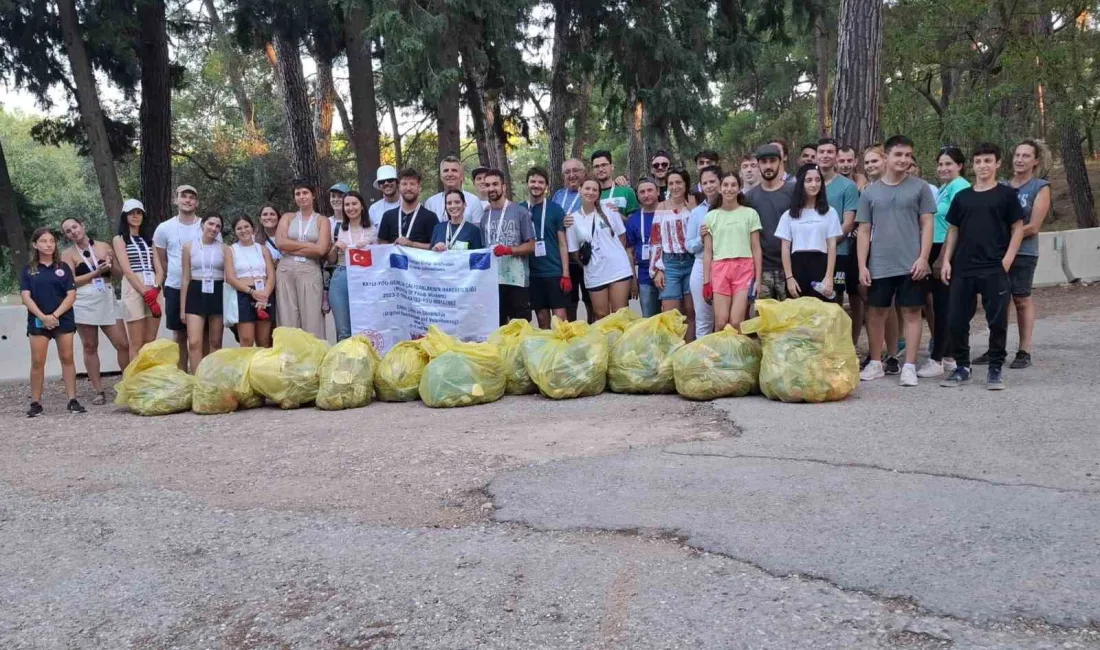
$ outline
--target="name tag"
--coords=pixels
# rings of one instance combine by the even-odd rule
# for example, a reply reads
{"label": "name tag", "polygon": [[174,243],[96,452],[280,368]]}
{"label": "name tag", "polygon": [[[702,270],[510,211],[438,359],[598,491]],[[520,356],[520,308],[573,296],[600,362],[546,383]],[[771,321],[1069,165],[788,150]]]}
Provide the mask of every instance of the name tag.
{"label": "name tag", "polygon": [[92,284],[96,291],[104,294],[107,290],[107,286],[104,278],[93,278]]}
{"label": "name tag", "polygon": [[649,244],[644,244],[642,247],[642,258],[648,260],[650,257],[651,248]]}
{"label": "name tag", "polygon": [[256,279],[254,283],[254,289],[258,291],[264,291],[265,287],[265,281],[262,279]]}
{"label": "name tag", "polygon": [[448,250],[469,250],[469,242],[461,241],[452,243],[454,244]]}
{"label": "name tag", "polygon": [[535,242],[535,257],[545,257],[547,253],[546,249],[546,245],[545,241],[540,240]]}
{"label": "name tag", "polygon": [[203,279],[202,282],[202,286],[201,291],[205,294],[214,294],[214,279]]}
{"label": "name tag", "polygon": [[303,256],[293,256],[293,260],[300,262],[307,262],[308,260],[309,259]]}
{"label": "name tag", "polygon": [[152,288],[155,283],[155,273],[147,271],[143,272],[143,282],[148,288]]}

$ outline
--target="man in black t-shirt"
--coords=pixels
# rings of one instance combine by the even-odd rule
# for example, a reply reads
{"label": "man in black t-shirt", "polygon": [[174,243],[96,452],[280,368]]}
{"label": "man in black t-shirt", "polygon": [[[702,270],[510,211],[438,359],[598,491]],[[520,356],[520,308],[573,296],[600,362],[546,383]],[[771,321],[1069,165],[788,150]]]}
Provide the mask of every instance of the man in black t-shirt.
{"label": "man in black t-shirt", "polygon": [[976,177],[975,184],[955,195],[946,217],[950,227],[943,250],[942,280],[950,285],[949,310],[949,332],[958,368],[940,385],[953,388],[969,381],[971,364],[969,353],[970,322],[975,313],[977,295],[981,294],[989,330],[989,362],[987,386],[991,391],[1005,388],[1000,372],[1006,356],[1007,310],[1011,300],[1007,273],[1015,258],[1023,237],[1023,214],[1015,188],[997,183],[996,178],[1001,156],[1000,148],[993,144],[981,144],[972,152],[972,164]]}
{"label": "man in black t-shirt", "polygon": [[435,225],[439,223],[438,215],[422,206],[418,199],[421,189],[421,174],[414,169],[408,168],[399,173],[399,191],[402,201],[400,206],[384,213],[378,229],[378,243],[387,244],[395,243],[399,245],[429,250]]}

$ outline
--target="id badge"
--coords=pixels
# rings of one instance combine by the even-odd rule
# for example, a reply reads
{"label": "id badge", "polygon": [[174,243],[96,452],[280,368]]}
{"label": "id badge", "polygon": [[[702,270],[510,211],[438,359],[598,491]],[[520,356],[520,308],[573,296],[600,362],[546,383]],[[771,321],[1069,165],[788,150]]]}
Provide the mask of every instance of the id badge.
{"label": "id badge", "polygon": [[94,278],[92,281],[93,286],[97,292],[104,293],[108,290],[104,278],[98,277],[100,278]]}
{"label": "id badge", "polygon": [[254,282],[254,289],[258,291],[264,291],[265,287],[265,281],[262,279],[256,279]]}
{"label": "id badge", "polygon": [[453,244],[448,250],[457,250],[455,251],[468,250],[469,248],[469,242],[462,241],[458,241]]}
{"label": "id badge", "polygon": [[293,260],[300,262],[309,262],[308,258],[301,256],[293,256]]}
{"label": "id badge", "polygon": [[535,244],[535,257],[545,257],[547,253],[546,248],[546,242],[541,240],[537,240]]}
{"label": "id badge", "polygon": [[214,279],[203,279],[202,282],[202,286],[201,291],[205,294],[214,294]]}
{"label": "id badge", "polygon": [[642,258],[646,260],[650,259],[650,245],[645,243],[642,247]]}
{"label": "id badge", "polygon": [[147,272],[143,272],[143,284],[145,284],[147,288],[151,288],[155,283],[155,274],[152,272],[145,271]]}

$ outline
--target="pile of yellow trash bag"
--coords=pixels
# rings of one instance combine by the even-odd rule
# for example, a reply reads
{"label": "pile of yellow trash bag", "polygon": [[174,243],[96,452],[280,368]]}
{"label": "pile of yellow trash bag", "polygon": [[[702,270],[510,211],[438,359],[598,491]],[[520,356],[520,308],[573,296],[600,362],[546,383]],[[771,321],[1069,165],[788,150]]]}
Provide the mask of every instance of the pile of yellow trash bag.
{"label": "pile of yellow trash bag", "polygon": [[278,327],[273,334],[273,347],[261,350],[254,355],[249,370],[250,386],[259,394],[276,403],[283,409],[292,409],[312,403],[316,400],[319,387],[319,368],[329,348],[328,343],[298,328]]}
{"label": "pile of yellow trash bag", "polygon": [[762,352],[760,343],[727,325],[723,330],[705,336],[679,348],[671,355],[676,390],[679,395],[688,399],[704,401],[725,397],[740,397],[759,392],[759,378]]}
{"label": "pile of yellow trash bag", "polygon": [[613,346],[627,329],[642,318],[628,307],[624,307],[596,321],[591,326],[607,336],[609,348]]}
{"label": "pile of yellow trash bag", "polygon": [[388,402],[407,402],[419,399],[419,387],[423,372],[430,359],[424,348],[423,339],[400,341],[383,356],[375,371],[375,389],[378,400]]}
{"label": "pile of yellow trash bag", "polygon": [[513,319],[490,335],[488,342],[497,346],[506,378],[506,384],[505,393],[509,395],[523,395],[537,392],[538,388],[528,373],[521,354],[521,346],[526,337],[536,330],[528,320]]}
{"label": "pile of yellow trash bag", "polygon": [[124,370],[122,379],[116,386],[116,405],[123,406],[137,414],[147,416],[164,415],[191,410],[195,379],[179,368],[179,348],[175,341],[161,339],[146,344]]}
{"label": "pile of yellow trash bag", "polygon": [[757,317],[742,323],[741,329],[745,334],[757,333],[762,341],[763,349],[759,378],[761,390],[768,398],[788,402],[824,402],[845,399],[859,384],[859,362],[851,337],[851,319],[840,306],[808,297],[788,301],[760,300],[756,302]]}
{"label": "pile of yellow trash bag", "polygon": [[686,318],[676,309],[634,322],[626,329],[610,349],[608,372],[608,386],[613,392],[643,394],[670,393],[675,391],[674,375],[671,359],[672,353],[684,344],[684,336],[686,332]]}
{"label": "pile of yellow trash bag", "polygon": [[431,359],[420,378],[419,395],[425,405],[435,408],[447,408],[489,403],[499,400],[504,394],[506,382],[503,366],[496,346],[489,343],[473,343],[463,342],[432,325],[423,341],[423,348]]}
{"label": "pile of yellow trash bag", "polygon": [[327,351],[320,365],[319,372],[319,386],[315,404],[321,410],[342,410],[362,407],[368,405],[373,399],[375,394],[374,381],[375,372],[380,360],[377,352],[368,338],[362,335],[356,335],[339,342]]}
{"label": "pile of yellow trash bag", "polygon": [[523,360],[528,373],[543,395],[553,399],[566,399],[597,395],[605,389],[607,379],[608,357],[608,336],[584,322],[567,322],[553,318],[551,329],[533,331],[522,343]]}
{"label": "pile of yellow trash bag", "polygon": [[193,396],[192,411],[201,414],[218,414],[259,407],[263,405],[265,399],[253,389],[249,380],[249,369],[254,355],[260,352],[261,348],[250,347],[220,349],[204,357],[195,372],[195,386]]}

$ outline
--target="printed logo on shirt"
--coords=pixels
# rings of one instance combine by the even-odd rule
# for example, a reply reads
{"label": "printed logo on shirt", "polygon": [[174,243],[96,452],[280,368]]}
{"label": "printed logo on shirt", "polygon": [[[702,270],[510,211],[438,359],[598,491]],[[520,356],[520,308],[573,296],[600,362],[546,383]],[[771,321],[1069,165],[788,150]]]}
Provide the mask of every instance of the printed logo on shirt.
{"label": "printed logo on shirt", "polygon": [[482,253],[472,253],[469,257],[470,270],[489,270],[491,265],[491,253],[486,252]]}
{"label": "printed logo on shirt", "polygon": [[1019,193],[1018,198],[1020,206],[1026,210],[1028,203],[1029,193]]}
{"label": "printed logo on shirt", "polygon": [[352,249],[348,251],[350,265],[362,267],[371,267],[373,263],[371,250]]}
{"label": "printed logo on shirt", "polygon": [[391,253],[389,258],[390,268],[403,270],[407,270],[409,266],[409,259],[407,256],[395,253]]}

